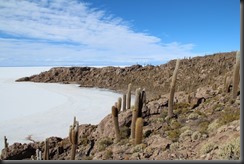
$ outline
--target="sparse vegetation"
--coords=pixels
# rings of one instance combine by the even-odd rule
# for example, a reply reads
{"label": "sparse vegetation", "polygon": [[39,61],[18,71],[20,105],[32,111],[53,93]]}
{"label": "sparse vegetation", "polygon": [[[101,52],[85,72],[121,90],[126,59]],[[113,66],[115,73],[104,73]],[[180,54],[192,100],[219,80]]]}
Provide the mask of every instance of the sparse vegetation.
{"label": "sparse vegetation", "polygon": [[177,142],[179,138],[180,134],[180,130],[179,129],[175,129],[175,130],[168,131],[168,135],[167,133],[169,139],[173,141],[173,142]]}
{"label": "sparse vegetation", "polygon": [[200,123],[199,124],[199,132],[203,134],[207,134],[208,133],[207,130],[209,125],[209,121],[204,121]]}
{"label": "sparse vegetation", "polygon": [[236,138],[235,138],[225,144],[219,148],[219,154],[218,154],[221,159],[228,160],[239,160],[240,158],[240,137]]}
{"label": "sparse vegetation", "polygon": [[216,148],[217,146],[213,143],[208,143],[204,145],[203,146],[200,151],[202,155],[203,154],[206,154],[210,152]]}
{"label": "sparse vegetation", "polygon": [[193,141],[199,140],[200,139],[202,134],[198,131],[197,131],[193,132],[193,133],[191,137]]}
{"label": "sparse vegetation", "polygon": [[108,137],[106,137],[102,138],[99,142],[98,140],[98,151],[103,151],[109,146],[112,144],[113,144],[113,140],[112,139]]}
{"label": "sparse vegetation", "polygon": [[236,120],[240,119],[240,111],[239,109],[235,110],[233,110],[229,108],[225,110],[220,113],[220,118],[219,116],[218,122],[219,126],[224,125],[233,121]]}

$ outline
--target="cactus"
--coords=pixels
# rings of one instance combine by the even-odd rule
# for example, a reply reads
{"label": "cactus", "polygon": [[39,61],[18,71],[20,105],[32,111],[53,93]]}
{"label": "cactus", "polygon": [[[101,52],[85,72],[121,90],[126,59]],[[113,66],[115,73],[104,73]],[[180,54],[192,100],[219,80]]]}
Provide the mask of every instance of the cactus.
{"label": "cactus", "polygon": [[128,84],[128,89],[126,98],[128,99],[126,101],[127,105],[126,103],[127,109],[131,109],[131,83]]}
{"label": "cactus", "polygon": [[123,94],[123,111],[126,111],[126,94]]}
{"label": "cactus", "polygon": [[9,145],[7,141],[7,137],[5,135],[4,138],[4,148],[7,149],[8,149],[8,145]]}
{"label": "cactus", "polygon": [[231,81],[228,75],[227,74],[226,72],[224,79],[224,91],[227,93],[229,93],[231,89],[230,90],[231,85]]}
{"label": "cactus", "polygon": [[36,160],[42,160],[42,154],[41,150],[37,149],[36,150]]}
{"label": "cactus", "polygon": [[117,110],[119,109],[114,106],[112,106],[112,110],[111,108],[112,114],[114,125],[115,133],[116,137],[116,141],[114,142],[117,142],[121,139],[119,126],[118,119],[118,113],[119,111]]}
{"label": "cactus", "polygon": [[120,97],[119,98],[118,97],[117,108],[120,113],[121,110],[122,98]]}
{"label": "cactus", "polygon": [[79,123],[80,122],[76,121],[76,117],[74,117],[74,120],[73,125],[70,126],[69,133],[69,139],[72,145],[71,154],[71,160],[75,160],[75,156],[78,142],[78,137]]}
{"label": "cactus", "polygon": [[143,119],[140,117],[138,117],[136,121],[135,134],[135,145],[140,144],[142,143],[143,131]]}
{"label": "cactus", "polygon": [[240,51],[237,51],[236,56],[236,63],[234,67],[233,78],[233,86],[232,95],[232,99],[235,100],[237,96],[238,88],[238,86],[240,82]]}
{"label": "cactus", "polygon": [[44,158],[42,159],[46,160],[49,160],[49,143],[47,138],[45,141],[44,154]]}
{"label": "cactus", "polygon": [[140,112],[139,112],[141,109],[141,104],[140,106],[141,102],[140,104],[141,100],[141,90],[139,87],[136,91],[136,94],[134,107],[135,107],[133,111],[132,112],[131,130],[131,138],[134,139],[135,137],[135,126],[138,115]]}
{"label": "cactus", "polygon": [[139,104],[138,117],[142,117],[142,109],[143,107],[146,103],[146,93],[144,88],[141,92],[139,102]]}
{"label": "cactus", "polygon": [[171,118],[174,116],[173,111],[173,103],[174,97],[175,87],[177,75],[178,70],[180,61],[181,60],[177,59],[175,68],[173,73],[172,80],[170,88],[169,104],[168,111],[168,117]]}

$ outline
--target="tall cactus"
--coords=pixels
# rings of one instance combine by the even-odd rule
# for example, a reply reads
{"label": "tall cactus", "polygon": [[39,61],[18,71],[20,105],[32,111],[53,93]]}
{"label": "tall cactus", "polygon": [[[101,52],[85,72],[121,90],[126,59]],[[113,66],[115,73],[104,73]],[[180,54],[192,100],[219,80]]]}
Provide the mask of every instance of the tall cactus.
{"label": "tall cactus", "polygon": [[144,88],[141,92],[140,96],[139,107],[138,113],[138,117],[142,117],[142,109],[144,105],[145,103],[146,105],[146,92]]}
{"label": "tall cactus", "polygon": [[169,102],[168,113],[168,117],[171,118],[174,116],[173,111],[173,104],[175,89],[175,87],[177,75],[178,70],[180,61],[181,60],[177,59],[175,68],[173,73],[172,80],[170,87],[170,91]]}
{"label": "tall cactus", "polygon": [[113,119],[113,120],[115,132],[116,138],[115,142],[117,142],[121,139],[119,126],[118,117],[118,108],[114,106],[113,105],[111,110]]}
{"label": "tall cactus", "polygon": [[117,106],[119,113],[121,111],[122,99],[121,97],[118,98]]}
{"label": "tall cactus", "polygon": [[46,160],[49,160],[49,143],[47,138],[45,141],[44,154],[44,158],[42,159]]}
{"label": "tall cactus", "polygon": [[8,145],[9,145],[7,141],[7,137],[5,135],[4,138],[4,148],[7,149],[8,149]]}
{"label": "tall cactus", "polygon": [[236,56],[236,62],[234,67],[233,80],[233,86],[232,95],[232,99],[236,99],[237,96],[238,86],[240,82],[240,51],[237,51]]}
{"label": "tall cactus", "polygon": [[131,83],[128,84],[128,89],[126,98],[128,99],[126,101],[127,105],[126,103],[127,109],[131,109]]}
{"label": "tall cactus", "polygon": [[126,111],[126,94],[123,94],[123,98],[122,102],[123,100],[123,106],[122,104],[123,111]]}
{"label": "tall cactus", "polygon": [[78,143],[78,137],[79,123],[80,122],[76,121],[76,117],[74,117],[74,120],[73,125],[70,126],[69,133],[69,139],[72,145],[71,154],[71,160],[75,160],[75,156]]}
{"label": "tall cactus", "polygon": [[140,117],[138,117],[136,121],[135,134],[135,145],[140,144],[142,143],[143,131],[143,119]]}
{"label": "tall cactus", "polygon": [[131,138],[134,139],[135,137],[135,127],[136,121],[138,117],[139,110],[142,110],[140,109],[141,93],[140,89],[139,87],[136,91],[134,106],[134,108],[132,112],[132,116],[131,131]]}
{"label": "tall cactus", "polygon": [[36,160],[42,160],[42,154],[41,150],[37,149],[36,150]]}

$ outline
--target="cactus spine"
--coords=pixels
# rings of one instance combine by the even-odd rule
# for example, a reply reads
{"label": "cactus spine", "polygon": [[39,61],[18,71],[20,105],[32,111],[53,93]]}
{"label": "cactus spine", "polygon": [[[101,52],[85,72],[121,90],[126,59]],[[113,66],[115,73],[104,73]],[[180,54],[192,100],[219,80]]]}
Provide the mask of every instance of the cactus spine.
{"label": "cactus spine", "polygon": [[117,106],[119,113],[121,110],[122,98],[120,97],[118,99]]}
{"label": "cactus spine", "polygon": [[127,103],[126,107],[127,105],[127,109],[131,109],[131,83],[129,83],[128,86],[128,90],[126,98],[127,98],[126,103]]}
{"label": "cactus spine", "polygon": [[175,68],[173,73],[172,80],[170,87],[170,93],[169,100],[168,115],[169,118],[172,118],[174,114],[173,113],[173,104],[175,89],[175,87],[177,75],[178,70],[180,61],[181,60],[177,59]]}
{"label": "cactus spine", "polygon": [[78,142],[78,137],[79,123],[80,122],[76,121],[76,117],[74,117],[74,120],[73,125],[70,126],[69,133],[69,139],[72,145],[71,154],[71,160],[75,160],[75,156]]}
{"label": "cactus spine", "polygon": [[47,138],[45,141],[44,154],[44,158],[42,159],[46,160],[49,160],[49,143]]}
{"label": "cactus spine", "polygon": [[114,125],[115,133],[116,137],[116,141],[114,142],[118,142],[120,139],[121,138],[120,133],[119,125],[118,120],[118,108],[117,108],[114,106],[112,106],[112,114]]}
{"label": "cactus spine", "polygon": [[126,94],[123,94],[123,111],[126,111]]}
{"label": "cactus spine", "polygon": [[136,121],[135,134],[135,145],[140,144],[142,143],[143,131],[143,119],[140,117],[138,117]]}
{"label": "cactus spine", "polygon": [[233,86],[232,95],[232,99],[236,99],[237,95],[238,87],[240,80],[240,51],[237,51],[236,56],[236,63],[234,67],[233,80]]}

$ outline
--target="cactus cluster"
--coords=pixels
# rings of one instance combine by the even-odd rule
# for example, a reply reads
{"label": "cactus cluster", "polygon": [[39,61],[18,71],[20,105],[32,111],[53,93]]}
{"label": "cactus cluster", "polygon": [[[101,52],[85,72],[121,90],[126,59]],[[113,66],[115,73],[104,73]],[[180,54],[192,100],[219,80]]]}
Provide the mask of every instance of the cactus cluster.
{"label": "cactus cluster", "polygon": [[168,117],[171,118],[174,116],[173,111],[174,96],[176,83],[177,75],[178,70],[180,61],[181,60],[177,59],[175,68],[173,73],[172,80],[170,87],[170,93],[169,100],[168,113]]}
{"label": "cactus cluster", "polygon": [[141,91],[141,90],[139,87],[136,91],[135,99],[134,110],[132,112],[132,116],[131,131],[131,138],[134,139],[135,139],[135,129],[137,118],[142,117],[142,110],[143,104],[147,103],[146,102],[146,94],[145,90]]}
{"label": "cactus cluster", "polygon": [[73,125],[70,126],[69,133],[69,140],[72,145],[71,154],[71,160],[75,160],[75,156],[78,143],[78,135],[79,127],[79,123],[80,122],[76,121],[76,117],[74,117],[74,120]]}

